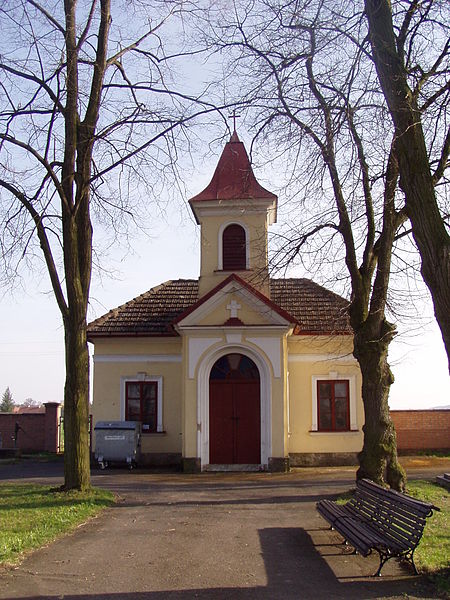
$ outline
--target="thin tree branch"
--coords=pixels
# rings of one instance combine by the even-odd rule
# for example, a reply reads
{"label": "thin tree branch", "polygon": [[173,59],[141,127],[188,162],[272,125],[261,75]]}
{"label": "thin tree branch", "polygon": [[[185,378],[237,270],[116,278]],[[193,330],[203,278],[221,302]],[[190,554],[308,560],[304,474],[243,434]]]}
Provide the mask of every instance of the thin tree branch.
{"label": "thin tree branch", "polygon": [[58,21],[43,7],[37,2],[34,0],[26,0],[27,3],[33,6],[46,17],[47,20],[53,25],[64,35],[65,35],[65,31],[62,25],[58,23]]}
{"label": "thin tree branch", "polygon": [[437,184],[444,174],[445,171],[448,166],[450,150],[450,127],[449,125],[447,132],[442,151],[438,164],[437,168],[432,176],[434,187]]}
{"label": "thin tree branch", "polygon": [[11,74],[35,83],[46,91],[49,96],[54,103],[58,105],[58,109],[64,116],[65,112],[64,106],[60,103],[58,98],[53,91],[47,84],[46,82],[40,79],[34,75],[20,71],[4,63],[0,63],[0,68],[7,72]]}
{"label": "thin tree branch", "polygon": [[51,179],[60,197],[62,204],[67,206],[65,194],[57,176],[52,168],[51,164],[43,157],[38,153],[38,151],[29,144],[23,142],[9,135],[1,134],[0,132],[0,139],[19,147],[25,150],[37,159],[37,160],[45,169],[48,175]]}
{"label": "thin tree branch", "polygon": [[51,248],[42,219],[42,218],[31,203],[22,192],[8,182],[0,179],[0,185],[14,195],[30,214],[35,224],[36,230],[44,256],[55,296],[63,318],[66,319],[68,314],[68,308],[65,300]]}

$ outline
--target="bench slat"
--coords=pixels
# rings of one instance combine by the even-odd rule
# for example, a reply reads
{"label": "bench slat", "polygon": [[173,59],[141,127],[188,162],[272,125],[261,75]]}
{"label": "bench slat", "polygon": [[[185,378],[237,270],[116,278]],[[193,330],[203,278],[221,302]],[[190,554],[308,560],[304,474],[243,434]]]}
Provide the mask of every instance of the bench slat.
{"label": "bench slat", "polygon": [[422,515],[418,516],[398,512],[397,508],[385,504],[379,505],[362,502],[350,505],[354,515],[360,517],[365,520],[375,523],[378,528],[384,531],[388,535],[392,535],[397,538],[408,539],[412,541],[420,539],[426,522]]}
{"label": "bench slat", "polygon": [[386,497],[389,502],[393,502],[401,505],[410,507],[411,509],[423,514],[426,517],[431,516],[432,512],[435,510],[439,511],[441,509],[430,503],[422,501],[392,489],[387,489],[367,479],[361,479],[357,484],[359,489],[365,491],[378,497]]}

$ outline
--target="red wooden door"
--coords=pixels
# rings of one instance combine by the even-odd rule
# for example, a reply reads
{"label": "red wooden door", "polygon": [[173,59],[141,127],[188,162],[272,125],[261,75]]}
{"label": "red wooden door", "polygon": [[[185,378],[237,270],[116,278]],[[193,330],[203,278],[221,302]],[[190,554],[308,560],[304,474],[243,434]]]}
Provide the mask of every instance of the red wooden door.
{"label": "red wooden door", "polygon": [[259,381],[225,381],[210,381],[210,464],[260,464],[261,460],[260,449],[260,387]]}
{"label": "red wooden door", "polygon": [[239,382],[235,384],[235,412],[236,416],[235,425],[235,464],[260,464],[261,460],[260,447],[260,386],[259,382],[249,381],[247,382]]}
{"label": "red wooden door", "polygon": [[233,443],[234,430],[233,407],[233,390],[232,386],[226,382],[218,382],[212,381],[210,384],[210,432],[209,440],[210,444],[210,464],[232,464],[234,452]]}

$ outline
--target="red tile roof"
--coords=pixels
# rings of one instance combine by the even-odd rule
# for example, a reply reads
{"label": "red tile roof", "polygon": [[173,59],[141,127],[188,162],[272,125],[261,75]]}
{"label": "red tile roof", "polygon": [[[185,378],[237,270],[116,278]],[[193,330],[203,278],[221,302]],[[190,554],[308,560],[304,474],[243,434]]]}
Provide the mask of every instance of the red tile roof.
{"label": "red tile roof", "polygon": [[352,334],[348,312],[349,302],[337,294],[306,278],[293,279],[271,279],[270,284],[272,301],[282,307],[297,318],[298,324],[294,333],[299,334]]}
{"label": "red tile roof", "polygon": [[254,174],[244,145],[239,139],[235,131],[230,140],[225,146],[210,183],[202,192],[190,199],[190,203],[199,201],[216,200],[251,199],[276,199],[276,195],[272,193],[260,185],[256,179]]}
{"label": "red tile roof", "polygon": [[[92,340],[97,337],[122,336],[178,336],[173,326],[175,319],[198,301],[198,280],[172,280],[153,288],[123,305],[116,308],[90,323],[88,329],[88,338]],[[310,334],[315,335],[332,334],[352,334],[348,316],[348,301],[308,279],[270,279],[271,301],[297,319],[296,334]]]}

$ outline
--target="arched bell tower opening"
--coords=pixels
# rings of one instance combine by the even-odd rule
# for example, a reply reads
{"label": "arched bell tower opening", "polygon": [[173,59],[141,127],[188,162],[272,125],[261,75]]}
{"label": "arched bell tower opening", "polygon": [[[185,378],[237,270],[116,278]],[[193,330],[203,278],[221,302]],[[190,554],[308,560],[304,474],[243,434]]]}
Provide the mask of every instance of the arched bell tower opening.
{"label": "arched bell tower opening", "polygon": [[213,365],[209,379],[209,464],[256,464],[261,464],[261,425],[260,380],[259,370],[256,365],[248,356],[238,353],[231,353],[220,357]]}
{"label": "arched bell tower opening", "polygon": [[236,223],[232,223],[225,227],[222,234],[222,269],[226,271],[230,271],[245,270],[247,267],[247,250],[246,231],[242,226]]}

